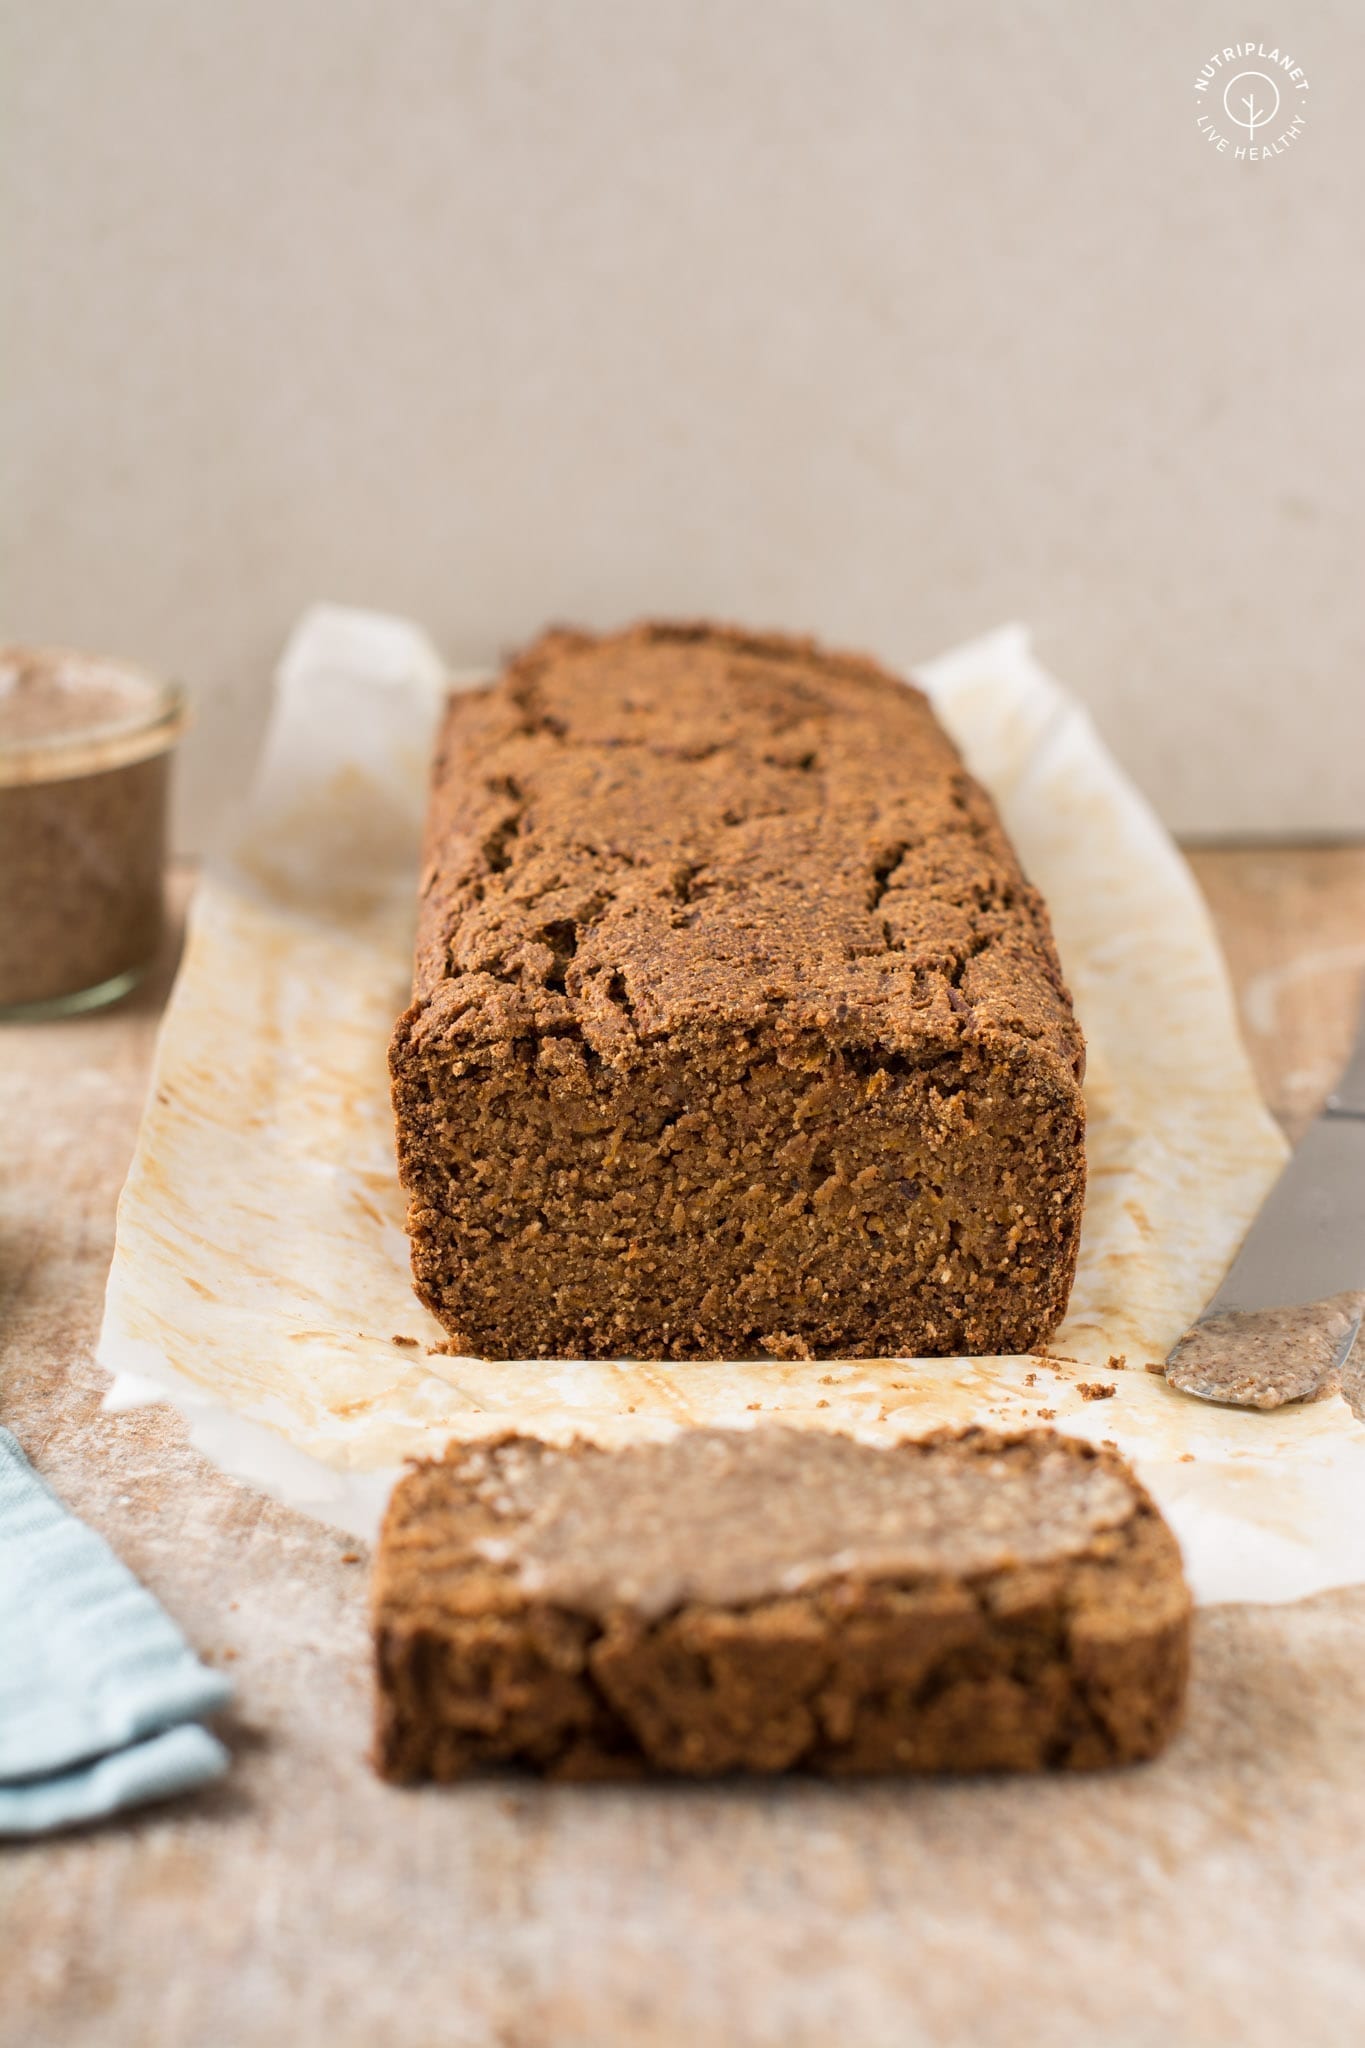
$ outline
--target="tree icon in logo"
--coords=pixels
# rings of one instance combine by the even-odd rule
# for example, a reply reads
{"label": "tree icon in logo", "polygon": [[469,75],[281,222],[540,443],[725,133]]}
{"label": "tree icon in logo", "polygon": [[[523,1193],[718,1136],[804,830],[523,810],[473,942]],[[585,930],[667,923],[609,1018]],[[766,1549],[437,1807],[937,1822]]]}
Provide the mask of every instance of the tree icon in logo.
{"label": "tree icon in logo", "polygon": [[1230,121],[1245,130],[1251,136],[1274,119],[1280,104],[1280,93],[1275,80],[1264,72],[1249,70],[1240,72],[1228,81],[1223,94],[1224,109]]}

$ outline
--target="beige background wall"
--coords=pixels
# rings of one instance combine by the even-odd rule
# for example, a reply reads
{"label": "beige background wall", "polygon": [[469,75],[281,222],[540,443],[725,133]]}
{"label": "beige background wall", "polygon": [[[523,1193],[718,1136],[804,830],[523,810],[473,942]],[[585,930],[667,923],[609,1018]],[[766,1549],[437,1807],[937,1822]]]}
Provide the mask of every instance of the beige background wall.
{"label": "beige background wall", "polygon": [[[1247,9],[1244,0],[988,0],[63,0],[0,3],[5,303],[0,438],[0,630],[127,651],[181,672],[200,692],[201,716],[182,785],[183,831],[199,840],[251,759],[270,664],[293,614],[315,595],[404,609],[423,617],[454,659],[483,659],[551,617],[606,623],[651,608],[811,628],[906,662],[1012,616],[1033,621],[1043,657],[1088,700],[1108,738],[1177,828],[1260,832],[1365,828],[1361,327],[1365,308],[1365,7],[1355,0]],[[1304,138],[1265,165],[1221,160],[1195,132],[1193,79],[1211,50],[1248,33],[1290,46],[1311,80]]]}

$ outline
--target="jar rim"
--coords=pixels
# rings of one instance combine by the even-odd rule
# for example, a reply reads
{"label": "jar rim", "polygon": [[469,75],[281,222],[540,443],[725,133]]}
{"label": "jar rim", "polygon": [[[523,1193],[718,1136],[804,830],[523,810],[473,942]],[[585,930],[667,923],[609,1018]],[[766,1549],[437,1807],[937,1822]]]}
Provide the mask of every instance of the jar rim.
{"label": "jar rim", "polygon": [[188,721],[188,697],[183,685],[130,661],[61,646],[12,644],[0,646],[0,670],[21,665],[86,672],[92,685],[103,681],[123,686],[129,693],[126,706],[111,713],[106,705],[87,721],[68,721],[56,729],[6,737],[0,730],[0,786],[65,779],[128,765],[169,750],[181,736]]}

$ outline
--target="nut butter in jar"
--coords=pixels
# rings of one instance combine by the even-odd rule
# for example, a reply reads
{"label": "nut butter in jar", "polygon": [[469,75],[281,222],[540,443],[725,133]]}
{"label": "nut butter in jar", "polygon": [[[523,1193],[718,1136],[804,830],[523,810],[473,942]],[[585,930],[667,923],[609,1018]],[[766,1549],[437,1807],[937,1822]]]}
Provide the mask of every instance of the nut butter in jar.
{"label": "nut butter in jar", "polygon": [[114,1001],[133,986],[156,956],[162,932],[167,793],[171,752],[184,727],[185,709],[182,690],[123,663],[60,649],[0,646],[0,1017],[60,1015]]}

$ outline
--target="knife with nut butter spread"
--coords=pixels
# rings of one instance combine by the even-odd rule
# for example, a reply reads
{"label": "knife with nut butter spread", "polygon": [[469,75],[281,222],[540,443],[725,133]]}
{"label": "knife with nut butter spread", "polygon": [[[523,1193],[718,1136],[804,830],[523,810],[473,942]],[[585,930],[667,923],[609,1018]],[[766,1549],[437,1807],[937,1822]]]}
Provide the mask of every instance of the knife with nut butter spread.
{"label": "knife with nut butter spread", "polygon": [[1266,1200],[1217,1294],[1167,1358],[1166,1377],[1175,1388],[1209,1401],[1265,1410],[1342,1391],[1358,1419],[1365,1421],[1365,1339],[1358,1339],[1365,1303],[1365,1009],[1344,1074]]}

